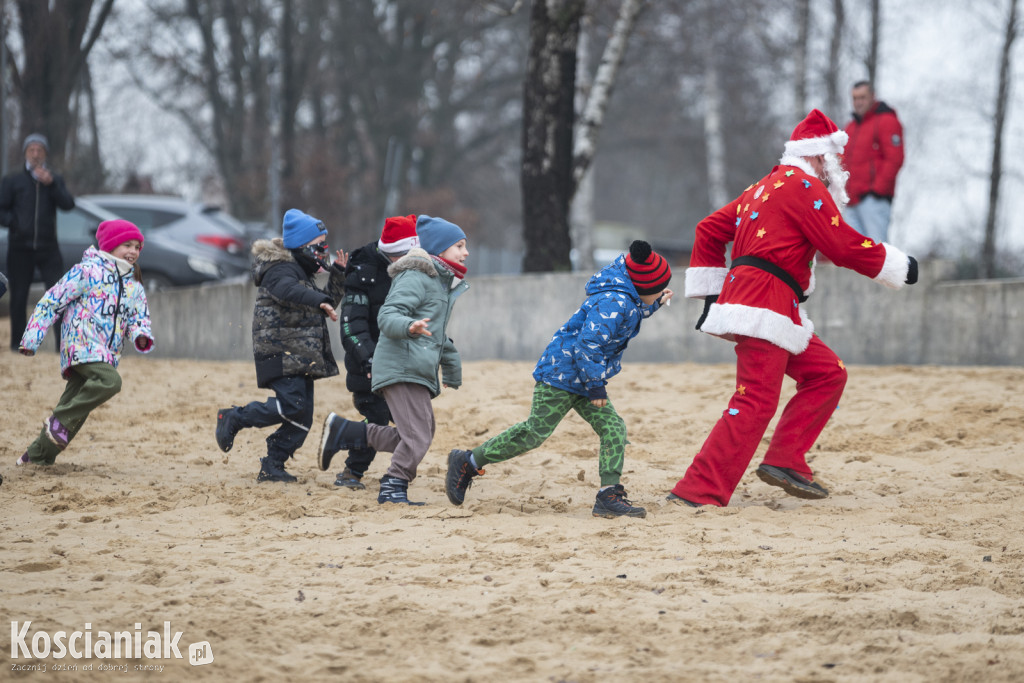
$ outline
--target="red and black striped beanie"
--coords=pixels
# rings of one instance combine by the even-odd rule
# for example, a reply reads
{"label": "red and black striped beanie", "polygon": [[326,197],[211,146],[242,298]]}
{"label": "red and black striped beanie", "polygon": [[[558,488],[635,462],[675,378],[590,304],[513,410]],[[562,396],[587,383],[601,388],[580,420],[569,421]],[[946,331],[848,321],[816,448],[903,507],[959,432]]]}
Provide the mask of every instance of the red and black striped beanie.
{"label": "red and black striped beanie", "polygon": [[671,278],[671,269],[666,259],[654,251],[648,242],[641,240],[634,240],[631,245],[625,262],[628,274],[638,294],[643,295],[659,293],[666,288]]}

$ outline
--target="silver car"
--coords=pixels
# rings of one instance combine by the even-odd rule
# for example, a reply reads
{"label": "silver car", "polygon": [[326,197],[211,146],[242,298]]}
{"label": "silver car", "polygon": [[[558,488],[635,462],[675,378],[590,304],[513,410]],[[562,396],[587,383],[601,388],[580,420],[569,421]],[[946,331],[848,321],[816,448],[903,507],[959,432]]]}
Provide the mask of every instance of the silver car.
{"label": "silver car", "polygon": [[[83,199],[136,224],[145,236],[145,245],[140,262],[147,291],[173,286],[191,285],[250,273],[249,238],[242,223],[217,207],[193,202],[174,196],[133,194],[110,194],[106,195],[85,195]],[[160,259],[146,259],[156,253],[160,254]]]}

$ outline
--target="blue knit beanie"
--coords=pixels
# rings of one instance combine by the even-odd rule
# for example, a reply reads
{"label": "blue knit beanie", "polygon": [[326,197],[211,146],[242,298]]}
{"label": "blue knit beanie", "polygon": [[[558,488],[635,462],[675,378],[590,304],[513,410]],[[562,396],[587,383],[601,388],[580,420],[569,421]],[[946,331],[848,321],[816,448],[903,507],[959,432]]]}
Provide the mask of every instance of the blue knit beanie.
{"label": "blue knit beanie", "polygon": [[416,229],[420,242],[420,246],[431,255],[439,255],[453,245],[461,240],[466,239],[466,235],[460,227],[446,220],[425,215],[419,215]]}
{"label": "blue knit beanie", "polygon": [[284,248],[293,249],[301,247],[317,238],[318,236],[328,234],[323,222],[297,209],[289,209],[285,214],[283,222],[283,238]]}

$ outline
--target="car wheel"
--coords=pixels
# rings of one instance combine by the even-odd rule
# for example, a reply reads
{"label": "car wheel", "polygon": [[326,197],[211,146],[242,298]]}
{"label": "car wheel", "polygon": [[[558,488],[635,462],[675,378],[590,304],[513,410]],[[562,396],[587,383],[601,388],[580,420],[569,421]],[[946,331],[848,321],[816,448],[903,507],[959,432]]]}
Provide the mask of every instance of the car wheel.
{"label": "car wheel", "polygon": [[164,275],[157,273],[152,273],[148,274],[143,274],[142,282],[148,295],[158,291],[162,291],[173,287],[173,283]]}

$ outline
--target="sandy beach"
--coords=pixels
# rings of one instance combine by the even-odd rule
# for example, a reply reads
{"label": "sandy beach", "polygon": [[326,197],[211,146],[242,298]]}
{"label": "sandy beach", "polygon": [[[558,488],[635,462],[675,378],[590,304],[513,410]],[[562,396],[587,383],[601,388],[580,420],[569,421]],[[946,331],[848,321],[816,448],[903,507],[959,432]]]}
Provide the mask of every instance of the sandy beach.
{"label": "sandy beach", "polygon": [[[387,462],[381,454],[369,470],[367,491],[349,491],[332,485],[344,462],[321,473],[315,463],[322,420],[329,411],[356,416],[341,377],[317,382],[315,428],[288,468],[300,478],[298,484],[257,484],[255,477],[268,431],[244,430],[228,455],[217,450],[213,434],[216,409],[266,397],[255,385],[252,364],[149,359],[128,352],[122,362],[123,392],[93,416],[54,467],[13,466],[64,389],[53,352],[27,358],[6,352],[0,355],[0,529],[1,679],[142,680],[544,681],[1018,681],[1024,678],[1024,368],[851,366],[843,402],[813,451],[812,465],[832,496],[819,502],[794,499],[753,476],[762,447],[728,508],[683,509],[665,501],[725,405],[734,383],[731,365],[627,364],[608,390],[630,431],[623,485],[648,518],[607,520],[590,516],[597,485],[597,437],[573,414],[540,449],[489,470],[475,482],[462,509],[450,505],[442,491],[446,456],[451,447],[473,447],[527,415],[532,389],[532,363],[466,363],[463,387],[434,401],[439,433],[409,493],[426,507],[378,506],[375,485]],[[128,631],[180,632],[180,658],[14,657],[10,621],[33,633]],[[188,646],[203,643],[215,661],[191,667]]]}

